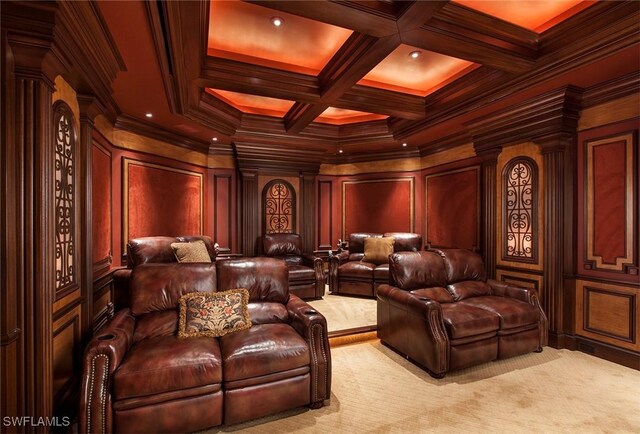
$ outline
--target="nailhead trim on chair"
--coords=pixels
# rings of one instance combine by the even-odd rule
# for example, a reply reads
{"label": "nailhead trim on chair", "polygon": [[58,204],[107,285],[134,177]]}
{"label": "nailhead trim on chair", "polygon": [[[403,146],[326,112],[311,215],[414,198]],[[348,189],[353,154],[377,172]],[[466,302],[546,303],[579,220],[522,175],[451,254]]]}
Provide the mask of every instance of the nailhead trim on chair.
{"label": "nailhead trim on chair", "polygon": [[101,403],[103,407],[102,416],[102,432],[106,434],[106,384],[108,380],[108,376],[109,358],[103,354],[93,356],[91,368],[90,386],[87,409],[88,409],[87,416],[87,431],[91,433],[91,416],[92,410],[91,405],[94,387],[95,371],[95,362],[97,358],[105,358],[106,360],[103,377],[103,382],[101,396]]}

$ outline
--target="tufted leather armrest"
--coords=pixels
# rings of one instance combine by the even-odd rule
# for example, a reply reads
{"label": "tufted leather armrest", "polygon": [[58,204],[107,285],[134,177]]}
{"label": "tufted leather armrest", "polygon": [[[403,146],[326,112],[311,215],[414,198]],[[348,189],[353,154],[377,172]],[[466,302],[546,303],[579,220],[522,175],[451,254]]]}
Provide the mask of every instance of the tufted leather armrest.
{"label": "tufted leather armrest", "polygon": [[119,366],[132,344],[135,325],[135,319],[128,308],[120,311],[101,329],[100,333],[90,341],[85,351],[83,359],[83,374],[82,378],[79,420],[79,431],[89,433],[107,433],[113,431],[110,386],[110,378]]}
{"label": "tufted leather armrest", "polygon": [[328,337],[328,333],[326,320],[323,315],[318,312],[307,303],[295,295],[291,295],[289,301],[286,306],[288,311],[291,326],[308,342],[311,352],[311,401],[312,405],[321,405],[323,401],[330,399],[331,387],[331,358]]}
{"label": "tufted leather armrest", "polygon": [[301,255],[303,263],[303,265],[310,267],[315,269],[317,265],[318,266],[322,269],[322,259],[311,254],[306,253]]}

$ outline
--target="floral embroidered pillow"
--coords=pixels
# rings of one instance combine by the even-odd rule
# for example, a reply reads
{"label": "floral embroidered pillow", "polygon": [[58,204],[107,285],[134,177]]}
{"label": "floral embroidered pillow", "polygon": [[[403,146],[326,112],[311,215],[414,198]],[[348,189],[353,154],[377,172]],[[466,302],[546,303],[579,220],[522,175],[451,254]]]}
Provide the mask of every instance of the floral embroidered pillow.
{"label": "floral embroidered pillow", "polygon": [[205,292],[196,292],[185,294],[179,299],[180,313],[178,336],[182,338],[203,336],[216,337],[222,336],[232,332],[248,329],[252,326],[247,307],[249,296],[247,289],[242,288],[213,293]]}

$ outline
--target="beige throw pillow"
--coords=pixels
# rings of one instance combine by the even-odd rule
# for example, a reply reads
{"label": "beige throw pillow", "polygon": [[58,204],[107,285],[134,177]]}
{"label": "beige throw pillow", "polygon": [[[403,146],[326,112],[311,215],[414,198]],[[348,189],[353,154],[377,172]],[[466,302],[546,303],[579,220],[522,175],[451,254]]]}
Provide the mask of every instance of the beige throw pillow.
{"label": "beige throw pillow", "polygon": [[247,289],[242,288],[213,293],[203,292],[195,292],[183,295],[179,300],[180,314],[178,336],[182,338],[203,336],[212,337],[219,337],[237,331],[248,329],[252,326],[247,307],[249,298]]}
{"label": "beige throw pillow", "polygon": [[388,237],[376,238],[370,237],[372,238],[365,238],[364,243],[364,256],[362,261],[377,264],[385,264],[390,260],[388,259],[389,255],[393,253],[394,241],[394,237]]}
{"label": "beige throw pillow", "polygon": [[199,240],[194,242],[182,243],[172,243],[171,246],[174,252],[175,257],[179,263],[212,263],[204,241]]}

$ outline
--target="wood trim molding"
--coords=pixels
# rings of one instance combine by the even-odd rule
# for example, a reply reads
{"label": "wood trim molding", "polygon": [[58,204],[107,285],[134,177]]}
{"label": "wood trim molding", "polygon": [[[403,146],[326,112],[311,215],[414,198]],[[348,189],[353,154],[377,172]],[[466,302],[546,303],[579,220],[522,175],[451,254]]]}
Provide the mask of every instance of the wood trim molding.
{"label": "wood trim molding", "polygon": [[196,176],[200,180],[200,234],[203,234],[204,228],[204,174],[199,172],[175,168],[167,166],[124,157],[122,164],[122,244],[123,248],[122,255],[124,258],[126,254],[126,246],[129,239],[129,229],[128,225],[129,221],[128,217],[129,213],[129,166],[139,166],[153,168],[170,172],[185,174],[191,176]]}
{"label": "wood trim molding", "polygon": [[[109,215],[110,215],[109,230],[109,250],[108,255],[93,262],[92,269],[92,276],[98,276],[110,268],[113,261],[113,193],[110,183],[109,194],[109,201],[108,205],[110,210]],[[109,159],[110,163],[112,163],[112,154],[110,150],[108,150],[106,146],[111,146],[102,142],[107,140],[100,134],[95,134],[92,127],[92,136],[91,138],[92,146],[95,146],[98,151],[104,153]],[[113,180],[113,164],[110,164],[109,171],[109,176],[112,184]]]}
{"label": "wood trim molding", "polygon": [[583,109],[609,102],[633,94],[637,94],[640,83],[640,71],[636,71],[624,76],[610,80],[586,89],[583,95],[582,105]]}
{"label": "wood trim molding", "polygon": [[348,234],[346,234],[346,186],[348,185],[370,183],[395,182],[410,182],[410,231],[415,233],[415,179],[412,175],[411,177],[407,177],[385,178],[369,180],[342,181],[342,232],[344,240],[348,239]]}
{"label": "wood trim molding", "polygon": [[[637,194],[634,179],[634,157],[635,135],[632,131],[625,133],[595,140],[588,140],[584,142],[585,164],[585,173],[584,184],[586,212],[585,221],[585,255],[587,260],[584,264],[596,270],[602,270],[632,274],[638,274],[637,259],[634,254],[635,250],[634,242],[637,236],[635,226],[636,219],[634,212],[636,205],[634,198]],[[610,143],[616,141],[625,141],[625,223],[624,227],[625,237],[625,243],[624,256],[616,257],[615,264],[603,263],[603,258],[594,251],[595,236],[594,217],[595,208],[594,187],[594,167],[593,154],[596,147]]]}

